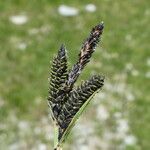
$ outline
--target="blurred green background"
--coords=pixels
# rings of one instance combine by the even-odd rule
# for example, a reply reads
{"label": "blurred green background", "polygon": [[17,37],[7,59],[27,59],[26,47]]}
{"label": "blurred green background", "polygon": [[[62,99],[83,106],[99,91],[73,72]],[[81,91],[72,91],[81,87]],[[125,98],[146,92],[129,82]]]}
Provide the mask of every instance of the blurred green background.
{"label": "blurred green background", "polygon": [[[43,0],[39,1],[33,0],[29,1],[23,0],[1,0],[0,3],[0,150],[52,150],[53,142],[53,128],[49,110],[46,98],[48,94],[48,79],[50,62],[63,42],[68,50],[69,62],[69,67],[75,62],[83,41],[89,34],[91,28],[104,20],[105,27],[101,43],[97,48],[90,62],[79,79],[78,84],[82,80],[88,79],[90,75],[97,73],[105,75],[105,84],[103,90],[95,96],[90,106],[77,123],[63,149],[82,150],[150,150],[150,96],[149,92],[150,88],[150,48],[149,44],[150,36],[150,0],[127,0],[123,1],[119,0],[82,0],[69,1],[71,0],[61,1]],[[59,5],[66,5],[74,8],[78,10],[78,15],[67,17],[58,12]],[[92,12],[87,11],[85,8],[90,2],[96,6],[96,10]]]}

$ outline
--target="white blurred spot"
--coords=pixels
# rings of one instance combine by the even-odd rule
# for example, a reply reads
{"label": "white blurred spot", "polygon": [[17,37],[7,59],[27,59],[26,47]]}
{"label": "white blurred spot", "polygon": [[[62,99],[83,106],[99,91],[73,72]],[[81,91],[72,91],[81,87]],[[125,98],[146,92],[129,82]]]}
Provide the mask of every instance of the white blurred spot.
{"label": "white blurred spot", "polygon": [[132,75],[134,76],[138,76],[139,75],[139,71],[135,69],[134,68],[131,72]]}
{"label": "white blurred spot", "polygon": [[75,127],[77,129],[75,130],[79,132],[76,132],[75,131],[75,136],[79,136],[86,137],[93,133],[94,132],[93,129],[92,124],[91,124],[87,122],[86,123],[85,125],[82,121],[82,124],[78,123]]}
{"label": "white blurred spot", "polygon": [[107,119],[108,119],[109,115],[109,114],[105,107],[101,105],[97,108],[97,117],[99,120],[103,120],[103,121]]}
{"label": "white blurred spot", "polygon": [[47,148],[45,144],[41,143],[42,144],[39,144],[37,149],[40,150],[47,150]]}
{"label": "white blurred spot", "polygon": [[146,78],[150,78],[150,71],[148,71],[145,75]]}
{"label": "white blurred spot", "polygon": [[18,143],[14,143],[9,146],[9,150],[19,150],[20,145]]}
{"label": "white blurred spot", "polygon": [[113,85],[111,83],[107,82],[105,84],[105,89],[109,91],[114,91]]}
{"label": "white blurred spot", "polygon": [[97,93],[95,97],[97,98],[95,99],[101,99],[99,100],[103,99],[106,99],[106,93],[102,92],[98,92],[100,93]]}
{"label": "white blurred spot", "polygon": [[27,16],[23,15],[15,15],[17,16],[12,16],[9,18],[11,22],[17,25],[21,25],[25,24],[28,20]]}
{"label": "white blurred spot", "polygon": [[115,85],[111,88],[115,88],[114,91],[115,92],[121,94],[123,94],[124,93],[126,88],[126,84],[124,82],[120,83],[122,82],[118,83],[119,84],[115,83],[117,84]]}
{"label": "white blurred spot", "polygon": [[128,131],[129,130],[128,121],[124,119],[120,119],[118,120],[117,121],[117,130],[118,134],[120,137],[124,137],[124,136]]}
{"label": "white blurred spot", "polygon": [[103,57],[107,59],[114,59],[119,57],[119,54],[117,53],[113,53],[103,52]]}
{"label": "white blurred spot", "polygon": [[18,44],[18,48],[23,51],[26,49],[27,45],[26,43],[22,42]]}
{"label": "white blurred spot", "polygon": [[53,127],[48,124],[48,126],[47,124],[44,128],[45,135],[45,139],[50,140],[54,139],[54,134],[52,133]]}
{"label": "white blurred spot", "polygon": [[39,33],[39,29],[35,28],[33,28],[28,31],[30,35],[34,35],[38,33]]}
{"label": "white blurred spot", "polygon": [[72,7],[64,5],[60,5],[58,9],[59,14],[63,16],[69,17],[70,16],[74,16],[78,15],[79,12],[77,8]]}
{"label": "white blurred spot", "polygon": [[42,102],[42,98],[40,97],[36,97],[35,102],[35,104],[40,105]]}
{"label": "white blurred spot", "polygon": [[96,6],[93,4],[88,4],[85,6],[85,10],[89,12],[95,12],[96,10]]}
{"label": "white blurred spot", "polygon": [[126,96],[127,100],[131,101],[135,100],[135,97],[132,93],[128,92],[127,91]]}
{"label": "white blurred spot", "polygon": [[150,58],[148,58],[147,61],[147,66],[150,66]]}
{"label": "white blurred spot", "polygon": [[89,150],[89,146],[86,144],[81,144],[79,147],[81,148],[78,150]]}
{"label": "white blurred spot", "polygon": [[9,117],[9,121],[13,124],[14,124],[18,123],[18,119],[16,113],[17,112],[11,112],[10,110]]}
{"label": "white blurred spot", "polygon": [[28,130],[30,127],[28,122],[26,121],[20,121],[18,124],[19,129],[23,131],[26,130]]}
{"label": "white blurred spot", "polygon": [[130,71],[133,76],[138,76],[139,75],[139,71],[135,69],[135,68],[132,63],[127,63],[125,67],[126,72],[127,71]]}
{"label": "white blurred spot", "polygon": [[40,133],[42,132],[40,127],[35,127],[34,129],[34,133],[38,135],[38,134],[42,134]]}
{"label": "white blurred spot", "polygon": [[49,121],[47,117],[46,118],[45,116],[41,118],[41,122],[46,125],[47,125]]}
{"label": "white blurred spot", "polygon": [[126,145],[135,145],[137,140],[136,139],[133,135],[127,135],[126,137],[125,135],[124,142]]}
{"label": "white blurred spot", "polygon": [[116,82],[121,81],[125,81],[127,77],[128,76],[124,73],[118,73],[113,75],[115,76],[113,77]]}
{"label": "white blurred spot", "polygon": [[125,36],[125,40],[130,41],[132,40],[132,35],[128,34]]}
{"label": "white blurred spot", "polygon": [[45,34],[49,33],[50,29],[51,30],[50,26],[46,25],[44,25],[39,28],[32,28],[28,30],[29,35],[43,34]]}
{"label": "white blurred spot", "polygon": [[150,15],[150,9],[146,9],[145,11],[145,15],[148,16]]}
{"label": "white blurred spot", "polygon": [[114,115],[115,118],[117,119],[121,118],[122,114],[119,112],[115,112]]}
{"label": "white blurred spot", "polygon": [[131,71],[133,68],[133,64],[131,63],[127,63],[125,67],[126,70]]}

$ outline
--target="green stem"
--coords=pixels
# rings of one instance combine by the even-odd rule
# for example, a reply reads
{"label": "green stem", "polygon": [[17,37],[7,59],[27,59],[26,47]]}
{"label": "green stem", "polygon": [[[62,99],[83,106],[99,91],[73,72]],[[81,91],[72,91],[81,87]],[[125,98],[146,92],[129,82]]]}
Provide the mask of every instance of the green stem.
{"label": "green stem", "polygon": [[55,122],[54,124],[54,150],[62,150],[61,146],[59,146],[58,136],[59,132],[59,128],[57,124]]}
{"label": "green stem", "polygon": [[54,150],[57,148],[58,142],[58,137],[59,129],[57,124],[55,122],[54,124]]}

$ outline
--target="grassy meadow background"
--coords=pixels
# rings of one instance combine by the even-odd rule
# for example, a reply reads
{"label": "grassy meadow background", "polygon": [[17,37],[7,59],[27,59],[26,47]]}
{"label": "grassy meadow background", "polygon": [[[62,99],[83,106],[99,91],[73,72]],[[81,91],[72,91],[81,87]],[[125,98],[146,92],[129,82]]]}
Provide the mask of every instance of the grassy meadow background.
{"label": "grassy meadow background", "polygon": [[[150,20],[150,0],[127,0],[123,1],[119,0],[95,0],[91,1],[87,0],[68,0],[64,1],[52,0],[31,1],[21,0],[1,0],[0,3],[0,150],[52,150],[53,142],[53,127],[47,102],[48,88],[48,81],[50,62],[63,42],[68,50],[69,67],[75,62],[83,41],[88,35],[91,28],[104,20],[105,27],[101,43],[97,48],[90,62],[79,79],[77,85],[82,80],[88,79],[90,75],[98,73],[106,76],[104,89],[96,95],[86,112],[81,117],[71,133],[70,137],[64,146],[64,150],[136,150],[150,150],[150,96],[149,92],[150,88],[150,26],[149,28]],[[79,12],[77,16],[65,17],[58,13],[58,9],[61,4],[77,8]],[[13,23],[13,16],[25,16],[25,22],[21,24]],[[90,3],[94,4],[97,9],[93,13],[85,11],[85,6]]]}

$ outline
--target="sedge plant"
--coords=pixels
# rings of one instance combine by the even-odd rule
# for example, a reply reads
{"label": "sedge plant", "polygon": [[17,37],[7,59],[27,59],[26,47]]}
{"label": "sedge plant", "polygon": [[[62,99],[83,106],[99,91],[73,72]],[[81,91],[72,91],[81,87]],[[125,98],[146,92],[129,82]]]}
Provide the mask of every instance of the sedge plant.
{"label": "sedge plant", "polygon": [[92,29],[88,38],[84,41],[79,54],[78,56],[78,60],[77,61],[69,71],[67,65],[67,60],[66,49],[64,45],[61,45],[61,46],[56,57],[53,59],[50,73],[49,82],[49,89],[48,102],[51,112],[52,119],[54,124],[54,150],[62,150],[63,143],[64,143],[68,135],[83,111],[84,111],[86,107],[90,102],[95,93],[96,93],[101,89],[104,84],[104,76],[98,75],[94,75],[84,82],[79,86],[74,86],[74,85],[82,71],[90,60],[91,57],[93,52],[94,52],[97,45],[100,40],[104,27],[103,21]]}

